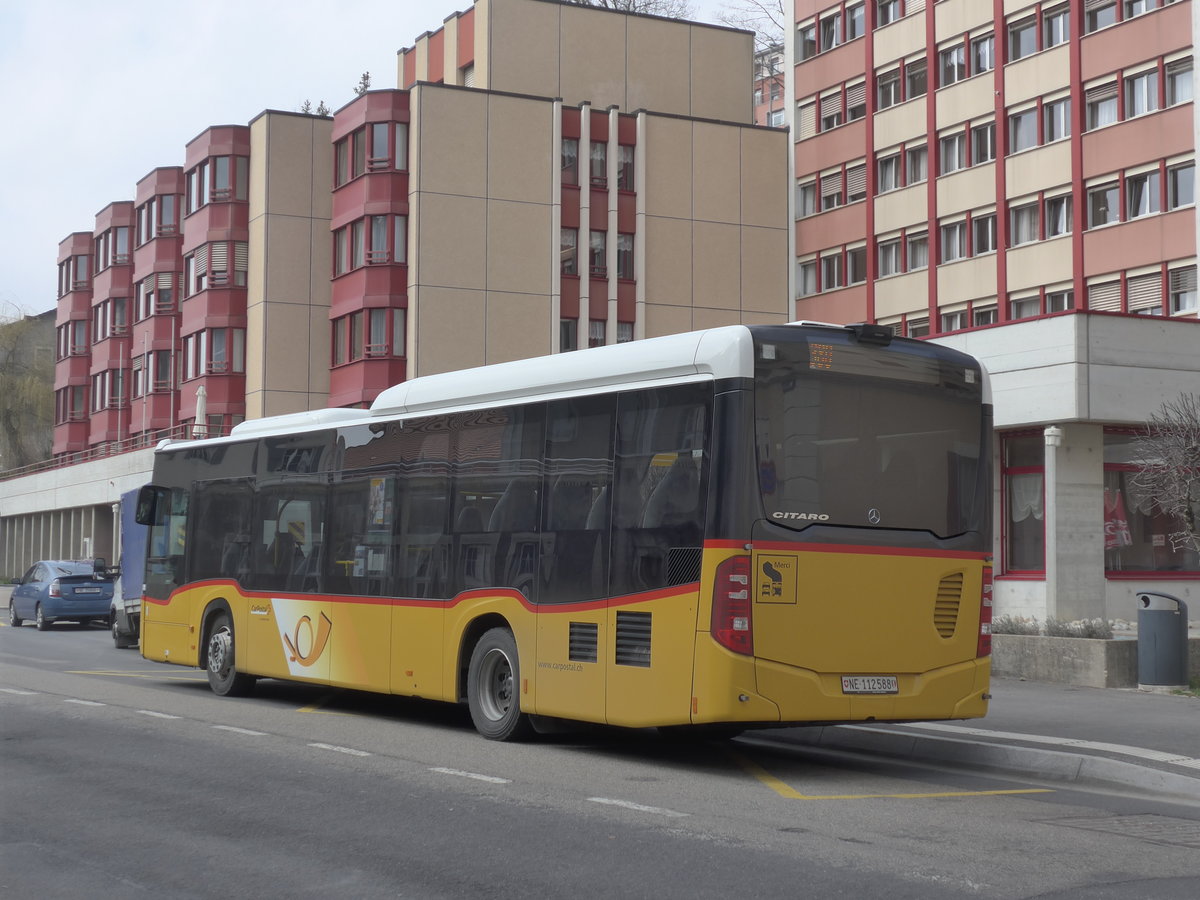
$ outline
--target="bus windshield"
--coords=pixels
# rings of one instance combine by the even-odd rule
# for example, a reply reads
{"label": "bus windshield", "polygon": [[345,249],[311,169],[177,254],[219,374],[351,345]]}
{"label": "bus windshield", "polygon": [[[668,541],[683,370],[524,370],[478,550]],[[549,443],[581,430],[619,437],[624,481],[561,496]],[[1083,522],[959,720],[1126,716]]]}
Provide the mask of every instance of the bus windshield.
{"label": "bus windshield", "polygon": [[855,343],[848,333],[796,341],[760,339],[756,347],[755,401],[759,483],[767,516],[777,524],[799,530],[815,524],[927,531],[940,538],[987,530],[979,480],[986,470],[987,454],[981,397],[983,376],[973,362],[964,365],[935,355],[918,343],[897,340],[886,346]]}

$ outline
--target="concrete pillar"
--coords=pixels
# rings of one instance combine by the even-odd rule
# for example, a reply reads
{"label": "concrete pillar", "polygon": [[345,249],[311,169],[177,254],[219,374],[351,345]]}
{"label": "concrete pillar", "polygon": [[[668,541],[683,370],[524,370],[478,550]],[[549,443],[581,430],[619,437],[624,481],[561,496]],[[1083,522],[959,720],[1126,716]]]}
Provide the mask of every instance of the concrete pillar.
{"label": "concrete pillar", "polygon": [[1103,506],[1103,426],[1093,424],[1077,423],[1046,428],[1045,490],[1046,564],[1046,615],[1065,620],[1106,617],[1104,565]]}

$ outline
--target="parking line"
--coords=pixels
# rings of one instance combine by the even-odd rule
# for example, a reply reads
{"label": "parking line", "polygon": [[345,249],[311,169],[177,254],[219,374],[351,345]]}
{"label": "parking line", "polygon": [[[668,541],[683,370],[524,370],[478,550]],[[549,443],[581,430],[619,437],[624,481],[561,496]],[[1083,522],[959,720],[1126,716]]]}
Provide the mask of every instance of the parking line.
{"label": "parking line", "polygon": [[446,774],[496,784],[505,784],[512,783],[510,779],[503,778],[495,776],[491,776],[445,767],[434,767],[430,770],[442,774]]}
{"label": "parking line", "polygon": [[86,700],[75,698],[64,698],[64,702],[87,706],[99,707],[108,705],[101,702]]}
{"label": "parking line", "polygon": [[323,749],[359,757],[367,757],[373,755],[369,752],[347,747],[317,742],[307,744],[308,746],[319,749]]}
{"label": "parking line", "polygon": [[266,736],[266,732],[257,731],[233,726],[223,725],[212,725],[214,729],[222,730],[251,736]]}
{"label": "parking line", "polygon": [[599,797],[589,797],[587,801],[601,804],[614,806],[639,812],[643,812],[670,817],[688,817],[690,814],[664,808],[649,806],[628,801]]}

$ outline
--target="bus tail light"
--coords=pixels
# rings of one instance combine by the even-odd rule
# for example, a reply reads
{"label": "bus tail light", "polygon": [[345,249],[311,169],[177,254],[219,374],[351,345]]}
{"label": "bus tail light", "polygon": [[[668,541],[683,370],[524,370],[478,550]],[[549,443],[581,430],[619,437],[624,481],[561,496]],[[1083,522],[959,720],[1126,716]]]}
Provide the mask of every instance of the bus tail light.
{"label": "bus tail light", "polygon": [[736,653],[747,655],[753,655],[752,604],[750,585],[750,558],[746,556],[734,556],[718,565],[714,586],[712,606],[711,634],[720,645]]}
{"label": "bus tail light", "polygon": [[980,606],[980,622],[977,649],[977,657],[986,657],[991,655],[991,629],[993,613],[993,586],[992,567],[989,563],[984,565],[982,576],[982,586]]}

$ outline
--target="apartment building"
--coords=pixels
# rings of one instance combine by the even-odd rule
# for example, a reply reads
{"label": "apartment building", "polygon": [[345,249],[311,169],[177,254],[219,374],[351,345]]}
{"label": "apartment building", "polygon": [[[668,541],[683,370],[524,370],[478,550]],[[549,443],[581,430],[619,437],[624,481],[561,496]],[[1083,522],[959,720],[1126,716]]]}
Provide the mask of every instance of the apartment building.
{"label": "apartment building", "polygon": [[788,123],[787,104],[785,93],[787,80],[785,66],[785,50],[783,44],[773,44],[755,52],[753,94],[755,112],[754,116],[755,124],[774,127],[781,127]]}
{"label": "apartment building", "polygon": [[1200,600],[1200,557],[1170,545],[1170,527],[1134,485],[1135,431],[1164,399],[1200,388],[1200,323],[1197,318],[1193,3],[1158,0],[1006,0],[992,4],[974,0],[796,0],[790,46],[793,107],[795,248],[793,283],[797,318],[879,322],[902,334],[950,343],[981,358],[992,372],[997,414],[997,611],[1032,616],[1133,618],[1132,591],[1146,582]]}

